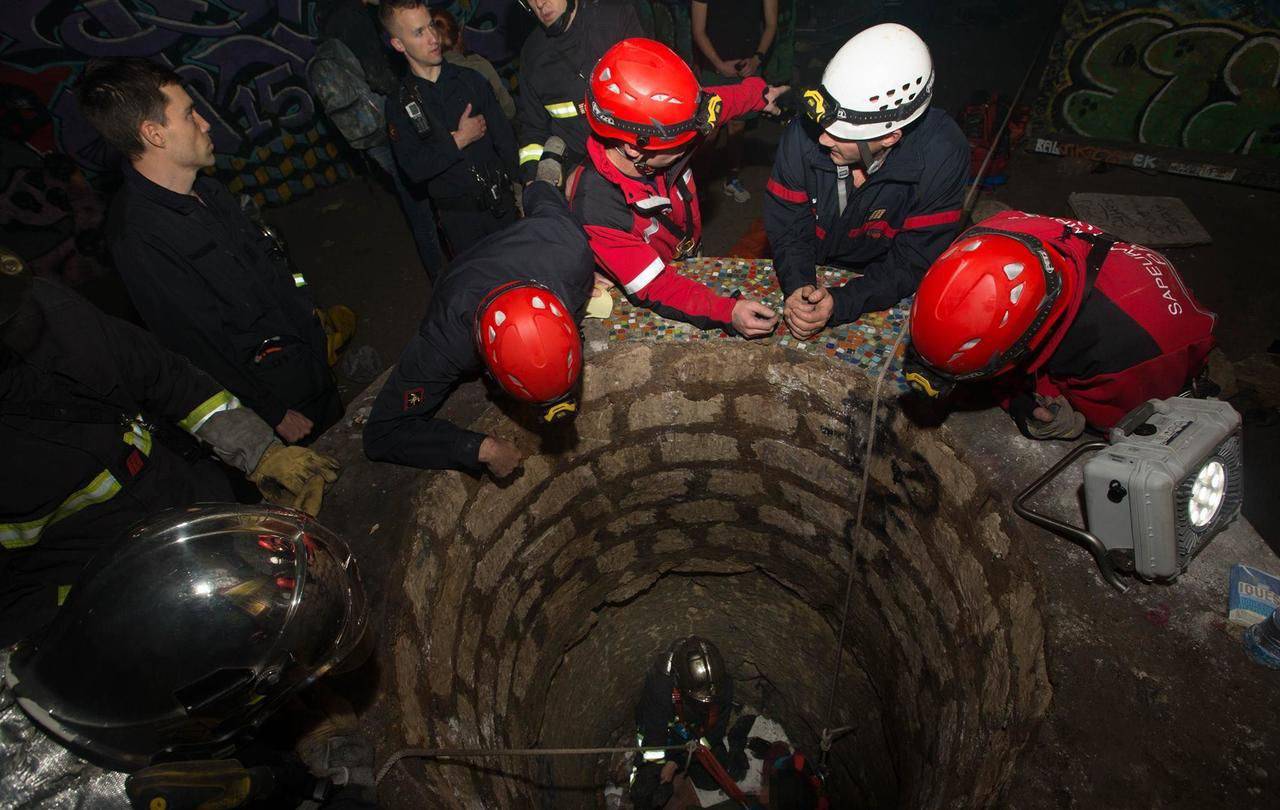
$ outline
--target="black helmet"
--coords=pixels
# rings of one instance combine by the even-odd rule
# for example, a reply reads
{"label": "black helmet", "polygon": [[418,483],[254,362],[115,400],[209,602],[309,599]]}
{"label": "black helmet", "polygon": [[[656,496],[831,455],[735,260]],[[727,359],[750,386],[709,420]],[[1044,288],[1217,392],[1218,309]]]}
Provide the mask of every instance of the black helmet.
{"label": "black helmet", "polygon": [[670,670],[676,685],[684,698],[703,703],[712,703],[724,693],[726,676],[723,659],[717,647],[710,641],[698,636],[690,636],[676,643],[671,655]]}
{"label": "black helmet", "polygon": [[4,676],[25,712],[63,743],[116,770],[134,770],[158,759],[209,757],[226,752],[239,734],[259,726],[287,697],[326,673],[354,650],[366,629],[366,601],[348,546],[305,514],[271,506],[210,505],[166,511],[137,525],[93,560],[48,629],[16,647]]}

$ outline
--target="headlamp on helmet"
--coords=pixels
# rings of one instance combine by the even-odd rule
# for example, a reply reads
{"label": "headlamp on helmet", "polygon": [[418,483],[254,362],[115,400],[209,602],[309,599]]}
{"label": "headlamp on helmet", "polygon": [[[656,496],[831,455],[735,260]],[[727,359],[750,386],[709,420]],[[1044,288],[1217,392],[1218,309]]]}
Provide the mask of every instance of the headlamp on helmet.
{"label": "headlamp on helmet", "polygon": [[856,110],[845,107],[822,85],[812,89],[805,90],[802,96],[807,116],[823,130],[841,122],[856,126],[886,124],[884,135],[898,129],[893,124],[912,118],[916,112],[929,103],[931,97],[932,83],[931,78],[929,84],[911,99],[895,106],[892,100],[878,109],[867,111]]}

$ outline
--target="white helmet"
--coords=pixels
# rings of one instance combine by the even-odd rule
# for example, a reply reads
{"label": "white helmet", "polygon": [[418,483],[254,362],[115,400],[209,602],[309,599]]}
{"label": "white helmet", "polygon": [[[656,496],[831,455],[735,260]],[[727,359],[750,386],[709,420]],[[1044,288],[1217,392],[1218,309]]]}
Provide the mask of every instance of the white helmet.
{"label": "white helmet", "polygon": [[831,136],[847,140],[864,141],[881,138],[921,117],[927,110],[932,93],[934,76],[931,58],[926,44],[910,28],[894,23],[884,23],[864,30],[846,42],[827,65],[820,88],[805,91],[804,98],[809,115]]}

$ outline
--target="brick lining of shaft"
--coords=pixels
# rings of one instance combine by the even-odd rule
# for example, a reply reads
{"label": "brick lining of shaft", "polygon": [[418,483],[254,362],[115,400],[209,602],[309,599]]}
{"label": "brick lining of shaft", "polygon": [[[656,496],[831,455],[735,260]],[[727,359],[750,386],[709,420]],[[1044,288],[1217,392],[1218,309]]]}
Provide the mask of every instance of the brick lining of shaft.
{"label": "brick lining of shaft", "polygon": [[[1049,701],[1038,598],[1002,507],[947,445],[945,431],[920,431],[891,406],[882,408],[863,535],[855,559],[855,589],[841,696],[834,718],[822,717],[831,671],[871,386],[863,378],[786,350],[745,344],[665,347],[640,343],[608,346],[589,355],[581,412],[570,433],[546,441],[491,410],[476,423],[545,452],[531,457],[522,476],[505,487],[451,473],[432,474],[416,503],[403,566],[405,615],[392,622],[382,655],[400,706],[399,741],[411,746],[606,745],[625,741],[642,672],[670,638],[695,630],[718,640],[750,701],[764,700],[796,741],[814,751],[822,727],[855,726],[833,749],[833,788],[847,801],[919,807],[981,805],[997,798]],[[411,766],[395,775],[403,794],[429,798],[438,806],[533,806],[554,789],[554,807],[601,806],[603,784],[618,777],[619,761],[593,760]]]}

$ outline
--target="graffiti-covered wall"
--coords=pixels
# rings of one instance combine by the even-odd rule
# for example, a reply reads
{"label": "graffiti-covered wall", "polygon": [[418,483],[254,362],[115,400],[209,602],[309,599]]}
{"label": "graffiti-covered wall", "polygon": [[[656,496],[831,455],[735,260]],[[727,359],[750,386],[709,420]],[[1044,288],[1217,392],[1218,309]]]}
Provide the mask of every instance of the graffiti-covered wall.
{"label": "graffiti-covered wall", "polygon": [[305,83],[305,64],[315,50],[313,3],[302,0],[98,0],[8,0],[0,5],[0,85],[8,108],[23,111],[6,119],[4,136],[22,141],[38,153],[61,152],[90,173],[104,171],[115,158],[78,113],[71,88],[88,58],[140,55],[170,64],[182,76],[202,115],[211,123],[219,174],[238,191],[254,195],[260,202],[276,202],[350,175],[339,145],[316,118],[316,105]]}
{"label": "graffiti-covered wall", "polygon": [[1138,0],[1068,0],[1037,105],[1038,121],[1052,130],[1091,138],[1267,158],[1280,157],[1280,3],[1275,0],[1167,0],[1155,3]]}
{"label": "graffiti-covered wall", "polygon": [[[182,76],[202,115],[211,123],[216,153],[216,173],[234,192],[250,194],[259,205],[279,203],[351,176],[350,155],[337,132],[327,126],[306,83],[305,67],[317,44],[316,0],[0,0],[0,240],[18,250],[40,272],[55,272],[72,281],[99,273],[104,255],[100,228],[105,206],[99,187],[117,159],[78,113],[72,88],[87,61],[96,57],[139,56],[167,63]],[[449,7],[467,28],[468,44],[501,67],[513,59],[519,44],[508,29],[513,22],[528,23],[514,0],[436,0],[431,4]]]}

